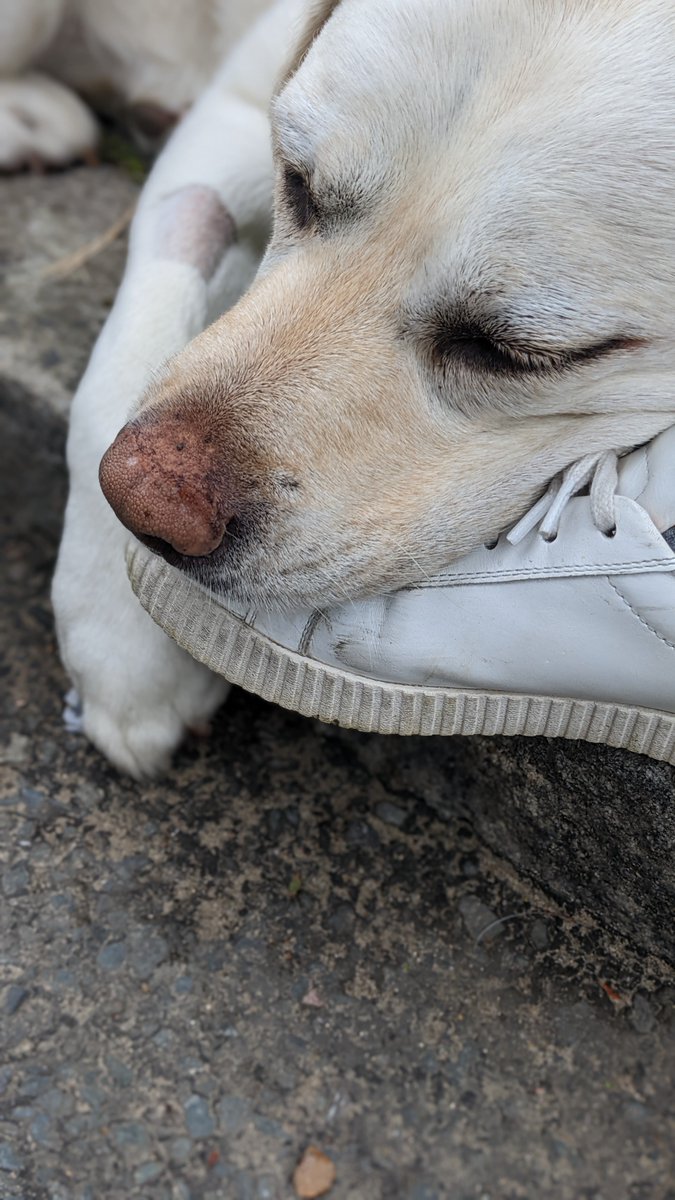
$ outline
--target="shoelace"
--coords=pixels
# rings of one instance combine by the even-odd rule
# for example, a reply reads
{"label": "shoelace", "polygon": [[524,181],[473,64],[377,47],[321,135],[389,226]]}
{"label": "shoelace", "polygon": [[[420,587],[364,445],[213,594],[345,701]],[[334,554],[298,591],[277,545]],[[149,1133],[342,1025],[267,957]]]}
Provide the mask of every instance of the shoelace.
{"label": "shoelace", "polygon": [[554,541],[557,536],[563,510],[571,498],[590,482],[590,502],[592,521],[605,536],[613,537],[616,532],[615,509],[615,498],[618,481],[618,458],[626,450],[620,449],[590,454],[572,464],[553,480],[544,494],[506,536],[508,543],[517,546],[538,524],[540,536],[547,541]]}

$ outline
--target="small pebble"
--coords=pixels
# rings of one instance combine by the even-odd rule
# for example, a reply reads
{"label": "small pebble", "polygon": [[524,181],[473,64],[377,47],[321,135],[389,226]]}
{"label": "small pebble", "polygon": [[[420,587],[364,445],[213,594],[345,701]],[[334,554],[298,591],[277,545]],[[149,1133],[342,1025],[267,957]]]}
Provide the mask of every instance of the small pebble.
{"label": "small pebble", "polygon": [[47,1112],[53,1117],[59,1118],[71,1115],[74,1108],[74,1102],[72,1096],[68,1093],[63,1091],[58,1088],[50,1088],[41,1096],[38,1099],[39,1106]]}
{"label": "small pebble", "polygon": [[27,818],[23,820],[17,830],[17,837],[18,845],[22,848],[30,848],[31,843],[35,836],[37,831],[37,825],[35,821]]}
{"label": "small pebble", "polygon": [[30,814],[36,816],[44,816],[53,808],[53,803],[47,795],[35,789],[26,786],[21,788],[20,795],[21,799],[25,804]]}
{"label": "small pebble", "polygon": [[25,1105],[19,1105],[12,1109],[11,1115],[13,1120],[18,1121],[32,1119],[35,1114],[35,1111],[33,1107]]}
{"label": "small pebble", "polygon": [[549,943],[549,935],[547,923],[542,919],[538,919],[533,922],[530,931],[530,939],[534,947],[539,950],[543,950],[547,948]]}
{"label": "small pebble", "polygon": [[622,1110],[625,1118],[633,1124],[641,1124],[645,1122],[649,1116],[649,1112],[645,1104],[634,1100],[630,1100],[625,1103]]}
{"label": "small pebble", "polygon": [[194,986],[193,978],[189,975],[182,975],[177,978],[174,985],[175,994],[182,995],[192,993]]}
{"label": "small pebble", "polygon": [[94,1112],[98,1112],[106,1105],[108,1097],[107,1092],[94,1083],[86,1082],[81,1087],[80,1092],[82,1098],[85,1102]]}
{"label": "small pebble", "polygon": [[498,925],[487,934],[483,933],[498,919],[494,912],[474,895],[465,895],[459,902],[459,910],[468,933],[475,939],[482,935],[481,940],[488,942],[502,934],[504,926]]}
{"label": "small pebble", "polygon": [[20,1008],[29,995],[28,990],[20,985],[12,984],[7,989],[5,993],[4,1004],[4,1008],[7,1015],[14,1015]]}
{"label": "small pebble", "polygon": [[20,1171],[23,1167],[23,1162],[11,1143],[4,1140],[0,1142],[0,1171],[7,1172]]}
{"label": "small pebble", "polygon": [[56,1148],[54,1141],[55,1136],[52,1127],[52,1123],[48,1115],[43,1113],[37,1113],[30,1124],[30,1132],[34,1141],[40,1145],[50,1148]]}
{"label": "small pebble", "polygon": [[2,880],[2,885],[5,896],[12,898],[22,896],[28,892],[30,884],[30,876],[27,866],[20,864],[16,866],[8,869],[4,872]]}
{"label": "small pebble", "polygon": [[178,1165],[183,1165],[189,1160],[193,1151],[193,1143],[188,1137],[177,1137],[171,1141],[169,1148],[170,1157],[173,1162]]}
{"label": "small pebble", "polygon": [[150,936],[145,938],[141,945],[135,948],[131,958],[132,969],[137,978],[142,981],[148,980],[159,966],[165,961],[169,953],[169,945],[162,936]]}
{"label": "small pebble", "polygon": [[131,1147],[143,1147],[147,1145],[148,1139],[144,1128],[137,1122],[125,1122],[117,1127],[114,1132],[114,1141],[120,1148]]}
{"label": "small pebble", "polygon": [[260,1114],[256,1114],[253,1119],[253,1124],[256,1130],[264,1136],[276,1139],[280,1141],[288,1141],[288,1136],[287,1132],[280,1122]]}
{"label": "small pebble", "polygon": [[106,1058],[106,1064],[109,1074],[116,1084],[124,1088],[131,1086],[134,1077],[131,1068],[116,1057],[111,1055]]}
{"label": "small pebble", "polygon": [[391,802],[387,801],[383,801],[376,806],[375,811],[376,816],[385,823],[400,828],[404,823],[408,815],[406,810]]}
{"label": "small pebble", "polygon": [[473,878],[479,874],[479,864],[475,858],[464,858],[461,863],[461,867],[462,875],[466,878]]}
{"label": "small pebble", "polygon": [[26,736],[13,731],[10,735],[9,741],[0,746],[0,764],[17,765],[21,764],[27,760],[30,746],[30,739]]}
{"label": "small pebble", "polygon": [[293,1183],[297,1196],[302,1200],[317,1200],[329,1191],[336,1179],[336,1171],[334,1163],[321,1150],[314,1146],[309,1146],[305,1152],[293,1175]]}
{"label": "small pebble", "polygon": [[366,822],[358,820],[351,820],[346,831],[345,837],[348,844],[376,848],[380,846],[381,840],[376,830]]}
{"label": "small pebble", "polygon": [[210,1136],[214,1130],[215,1126],[206,1101],[200,1095],[192,1095],[184,1105],[184,1112],[186,1124],[188,1131],[193,1138],[202,1138]]}
{"label": "small pebble", "polygon": [[[140,853],[130,854],[115,862],[114,867],[115,875],[121,880],[126,883],[132,883],[140,873],[147,869],[149,862],[147,855]],[[153,934],[148,935],[144,932],[142,935],[142,941],[147,942],[153,939]]]}
{"label": "small pebble", "polygon": [[43,1073],[38,1071],[32,1072],[18,1086],[18,1096],[24,1099],[34,1099],[42,1093],[48,1087],[48,1077]]}
{"label": "small pebble", "polygon": [[302,998],[302,1004],[308,1007],[319,1008],[324,1008],[324,1002],[321,996],[315,987],[310,987],[306,993]]}
{"label": "small pebble", "polygon": [[114,971],[119,969],[124,963],[126,959],[127,950],[125,942],[112,942],[102,947],[97,956],[97,962],[100,968],[107,971]]}
{"label": "small pebble", "polygon": [[138,1166],[134,1172],[134,1182],[140,1186],[153,1182],[162,1174],[164,1168],[162,1163],[153,1161],[149,1161]]}
{"label": "small pebble", "polygon": [[90,1112],[77,1114],[66,1121],[63,1127],[68,1137],[80,1141],[95,1130],[99,1126],[99,1121],[96,1115]]}

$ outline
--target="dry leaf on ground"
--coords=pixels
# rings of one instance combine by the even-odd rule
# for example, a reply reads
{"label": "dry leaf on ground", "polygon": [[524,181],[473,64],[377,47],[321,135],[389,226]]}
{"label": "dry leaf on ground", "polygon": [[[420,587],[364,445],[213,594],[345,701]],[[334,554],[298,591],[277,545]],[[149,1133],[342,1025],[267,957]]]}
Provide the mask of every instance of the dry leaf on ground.
{"label": "dry leaf on ground", "polygon": [[296,1193],[300,1200],[316,1200],[327,1193],[335,1181],[336,1175],[336,1169],[331,1159],[315,1146],[309,1146],[305,1152],[294,1173],[293,1182]]}

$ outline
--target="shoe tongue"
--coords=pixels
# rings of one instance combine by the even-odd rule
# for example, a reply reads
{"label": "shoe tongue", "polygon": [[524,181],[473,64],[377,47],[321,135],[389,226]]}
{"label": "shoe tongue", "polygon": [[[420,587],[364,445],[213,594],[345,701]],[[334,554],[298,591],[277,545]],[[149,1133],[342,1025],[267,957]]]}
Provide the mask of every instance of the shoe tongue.
{"label": "shoe tongue", "polygon": [[635,500],[645,509],[659,531],[663,532],[675,526],[675,426],[666,430],[644,446],[637,449],[620,461],[618,492]]}

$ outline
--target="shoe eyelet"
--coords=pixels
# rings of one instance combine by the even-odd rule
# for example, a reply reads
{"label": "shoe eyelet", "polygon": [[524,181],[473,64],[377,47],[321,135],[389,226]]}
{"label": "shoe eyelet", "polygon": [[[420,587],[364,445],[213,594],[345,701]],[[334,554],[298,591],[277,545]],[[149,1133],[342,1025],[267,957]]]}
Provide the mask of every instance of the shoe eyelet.
{"label": "shoe eyelet", "polygon": [[493,541],[484,543],[484,549],[491,551],[496,549],[499,543],[499,537]]}
{"label": "shoe eyelet", "polygon": [[602,531],[603,535],[607,538],[612,538],[616,536],[617,531],[617,527],[613,525],[608,531]]}
{"label": "shoe eyelet", "polygon": [[552,543],[556,541],[558,536],[557,532],[546,535],[547,534],[539,534],[542,540],[547,543]]}

